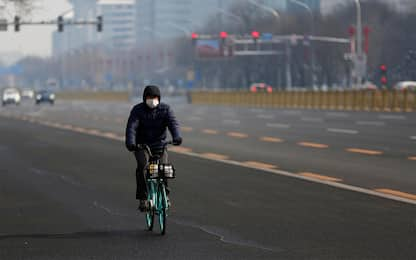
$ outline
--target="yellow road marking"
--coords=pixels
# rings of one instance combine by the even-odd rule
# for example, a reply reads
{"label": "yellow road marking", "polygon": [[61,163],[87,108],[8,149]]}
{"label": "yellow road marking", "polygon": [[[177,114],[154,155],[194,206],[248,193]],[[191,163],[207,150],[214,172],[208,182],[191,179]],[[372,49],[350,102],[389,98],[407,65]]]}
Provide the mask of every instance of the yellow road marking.
{"label": "yellow road marking", "polygon": [[181,127],[181,130],[184,132],[189,132],[193,131],[193,128],[189,127]]}
{"label": "yellow road marking", "polygon": [[416,161],[416,156],[414,157],[408,157],[409,160]]}
{"label": "yellow road marking", "polygon": [[243,133],[235,132],[228,132],[227,135],[234,138],[248,138],[248,135]]}
{"label": "yellow road marking", "polygon": [[332,177],[318,174],[307,172],[301,172],[303,173],[299,173],[299,175],[306,177],[312,178],[325,181],[336,182],[340,182],[343,180],[341,179]]}
{"label": "yellow road marking", "polygon": [[183,153],[187,153],[192,151],[192,149],[191,148],[181,147],[175,146],[177,147],[171,147],[170,150],[176,152]]}
{"label": "yellow road marking", "polygon": [[264,142],[280,143],[284,141],[283,140],[279,138],[271,137],[261,137],[260,140]]}
{"label": "yellow road marking", "polygon": [[388,189],[375,189],[375,191],[386,194],[395,196],[412,200],[416,200],[416,195],[414,194],[407,193],[399,191]]}
{"label": "yellow road marking", "polygon": [[220,160],[225,160],[229,159],[229,156],[224,155],[220,154],[212,153],[203,153],[202,156],[213,159]]}
{"label": "yellow road marking", "polygon": [[243,162],[243,164],[251,167],[265,169],[274,169],[278,168],[277,166],[265,163],[253,161],[246,161],[248,162]]}
{"label": "yellow road marking", "polygon": [[201,131],[205,134],[216,135],[218,134],[218,131],[216,130],[209,129],[205,129]]}
{"label": "yellow road marking", "polygon": [[373,150],[362,149],[354,148],[350,148],[345,150],[352,153],[356,153],[368,155],[382,155],[383,153],[384,152]]}
{"label": "yellow road marking", "polygon": [[304,147],[308,147],[321,149],[325,149],[329,147],[328,145],[316,143],[306,142],[300,142],[297,144]]}

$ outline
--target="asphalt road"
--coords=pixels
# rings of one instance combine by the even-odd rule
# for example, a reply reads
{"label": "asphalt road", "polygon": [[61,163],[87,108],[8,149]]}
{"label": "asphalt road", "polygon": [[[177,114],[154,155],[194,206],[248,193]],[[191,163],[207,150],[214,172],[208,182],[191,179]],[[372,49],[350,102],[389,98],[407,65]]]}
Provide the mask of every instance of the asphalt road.
{"label": "asphalt road", "polygon": [[[2,116],[0,123],[0,259],[276,259],[416,259],[416,206],[304,180],[274,174],[262,170],[171,152],[170,157],[178,170],[178,178],[171,183],[173,207],[168,220],[168,234],[164,237],[144,231],[144,217],[137,213],[134,197],[134,158],[125,151],[122,142],[105,137],[94,136],[92,132],[79,134],[75,128],[62,125],[53,127],[41,125],[46,120],[21,117],[15,119]],[[61,113],[58,106],[46,112]]]}
{"label": "asphalt road", "polygon": [[[339,183],[388,193],[416,200],[416,113],[405,113],[333,111],[245,108],[213,106],[198,106],[186,104],[185,99],[168,99],[180,120],[185,141],[184,145],[188,150],[211,157],[241,162],[253,162],[264,167],[277,169],[324,180],[334,180]],[[111,133],[123,139],[126,120],[133,104],[111,103],[59,102],[55,107],[47,106],[35,107],[29,103],[18,108],[8,107],[0,110],[2,114],[26,116],[39,120]]]}

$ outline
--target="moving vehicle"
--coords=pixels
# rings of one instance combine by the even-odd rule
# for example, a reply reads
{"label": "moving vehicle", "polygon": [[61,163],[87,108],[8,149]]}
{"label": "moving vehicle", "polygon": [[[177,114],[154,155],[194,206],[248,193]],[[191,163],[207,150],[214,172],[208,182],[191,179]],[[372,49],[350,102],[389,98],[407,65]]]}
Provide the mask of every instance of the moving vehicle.
{"label": "moving vehicle", "polygon": [[12,104],[19,105],[21,101],[21,96],[19,90],[15,88],[5,88],[2,95],[2,105],[4,106],[8,104]]}
{"label": "moving vehicle", "polygon": [[38,105],[42,103],[49,103],[52,105],[54,104],[55,100],[55,95],[52,91],[46,90],[41,90],[36,93],[36,105]]}
{"label": "moving vehicle", "polygon": [[34,90],[30,89],[26,88],[28,89],[23,89],[22,92],[21,97],[22,95],[22,99],[33,99],[35,95],[35,94]]}
{"label": "moving vehicle", "polygon": [[266,84],[267,83],[255,83],[250,86],[250,92],[255,93],[272,93],[273,91],[272,87],[271,86]]}

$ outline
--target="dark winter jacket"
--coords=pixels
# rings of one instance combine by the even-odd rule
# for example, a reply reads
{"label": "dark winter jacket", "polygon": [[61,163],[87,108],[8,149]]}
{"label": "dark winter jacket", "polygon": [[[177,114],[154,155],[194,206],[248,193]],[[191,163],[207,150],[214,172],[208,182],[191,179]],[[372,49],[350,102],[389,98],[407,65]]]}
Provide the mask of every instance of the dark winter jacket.
{"label": "dark winter jacket", "polygon": [[135,106],[132,110],[129,117],[126,129],[126,136],[125,143],[128,150],[133,151],[138,144],[146,144],[150,146],[150,148],[155,149],[162,148],[166,142],[166,133],[168,128],[172,136],[173,140],[180,138],[179,126],[175,116],[171,108],[167,104],[161,103],[155,108],[151,110],[144,102]]}

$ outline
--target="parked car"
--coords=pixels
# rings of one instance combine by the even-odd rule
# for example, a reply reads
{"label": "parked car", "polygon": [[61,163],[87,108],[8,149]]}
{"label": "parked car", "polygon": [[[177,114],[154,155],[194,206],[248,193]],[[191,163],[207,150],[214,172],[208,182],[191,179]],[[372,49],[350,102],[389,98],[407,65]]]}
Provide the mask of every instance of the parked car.
{"label": "parked car", "polygon": [[54,104],[55,100],[55,95],[52,91],[46,90],[41,90],[36,93],[36,105],[38,105],[42,103],[49,103],[52,105]]}
{"label": "parked car", "polygon": [[12,104],[19,105],[21,101],[21,96],[19,90],[15,88],[5,88],[2,95],[2,105],[4,106],[8,104]]}
{"label": "parked car", "polygon": [[23,89],[22,92],[21,97],[22,95],[22,99],[34,99],[35,94],[34,90],[26,88],[27,89]]}
{"label": "parked car", "polygon": [[414,81],[401,81],[403,82],[398,82],[394,87],[394,89],[399,90],[403,90],[407,89],[409,90],[416,91],[416,82]]}
{"label": "parked car", "polygon": [[273,88],[265,83],[255,83],[250,86],[250,92],[255,93],[263,93],[261,92],[271,93],[273,92]]}

